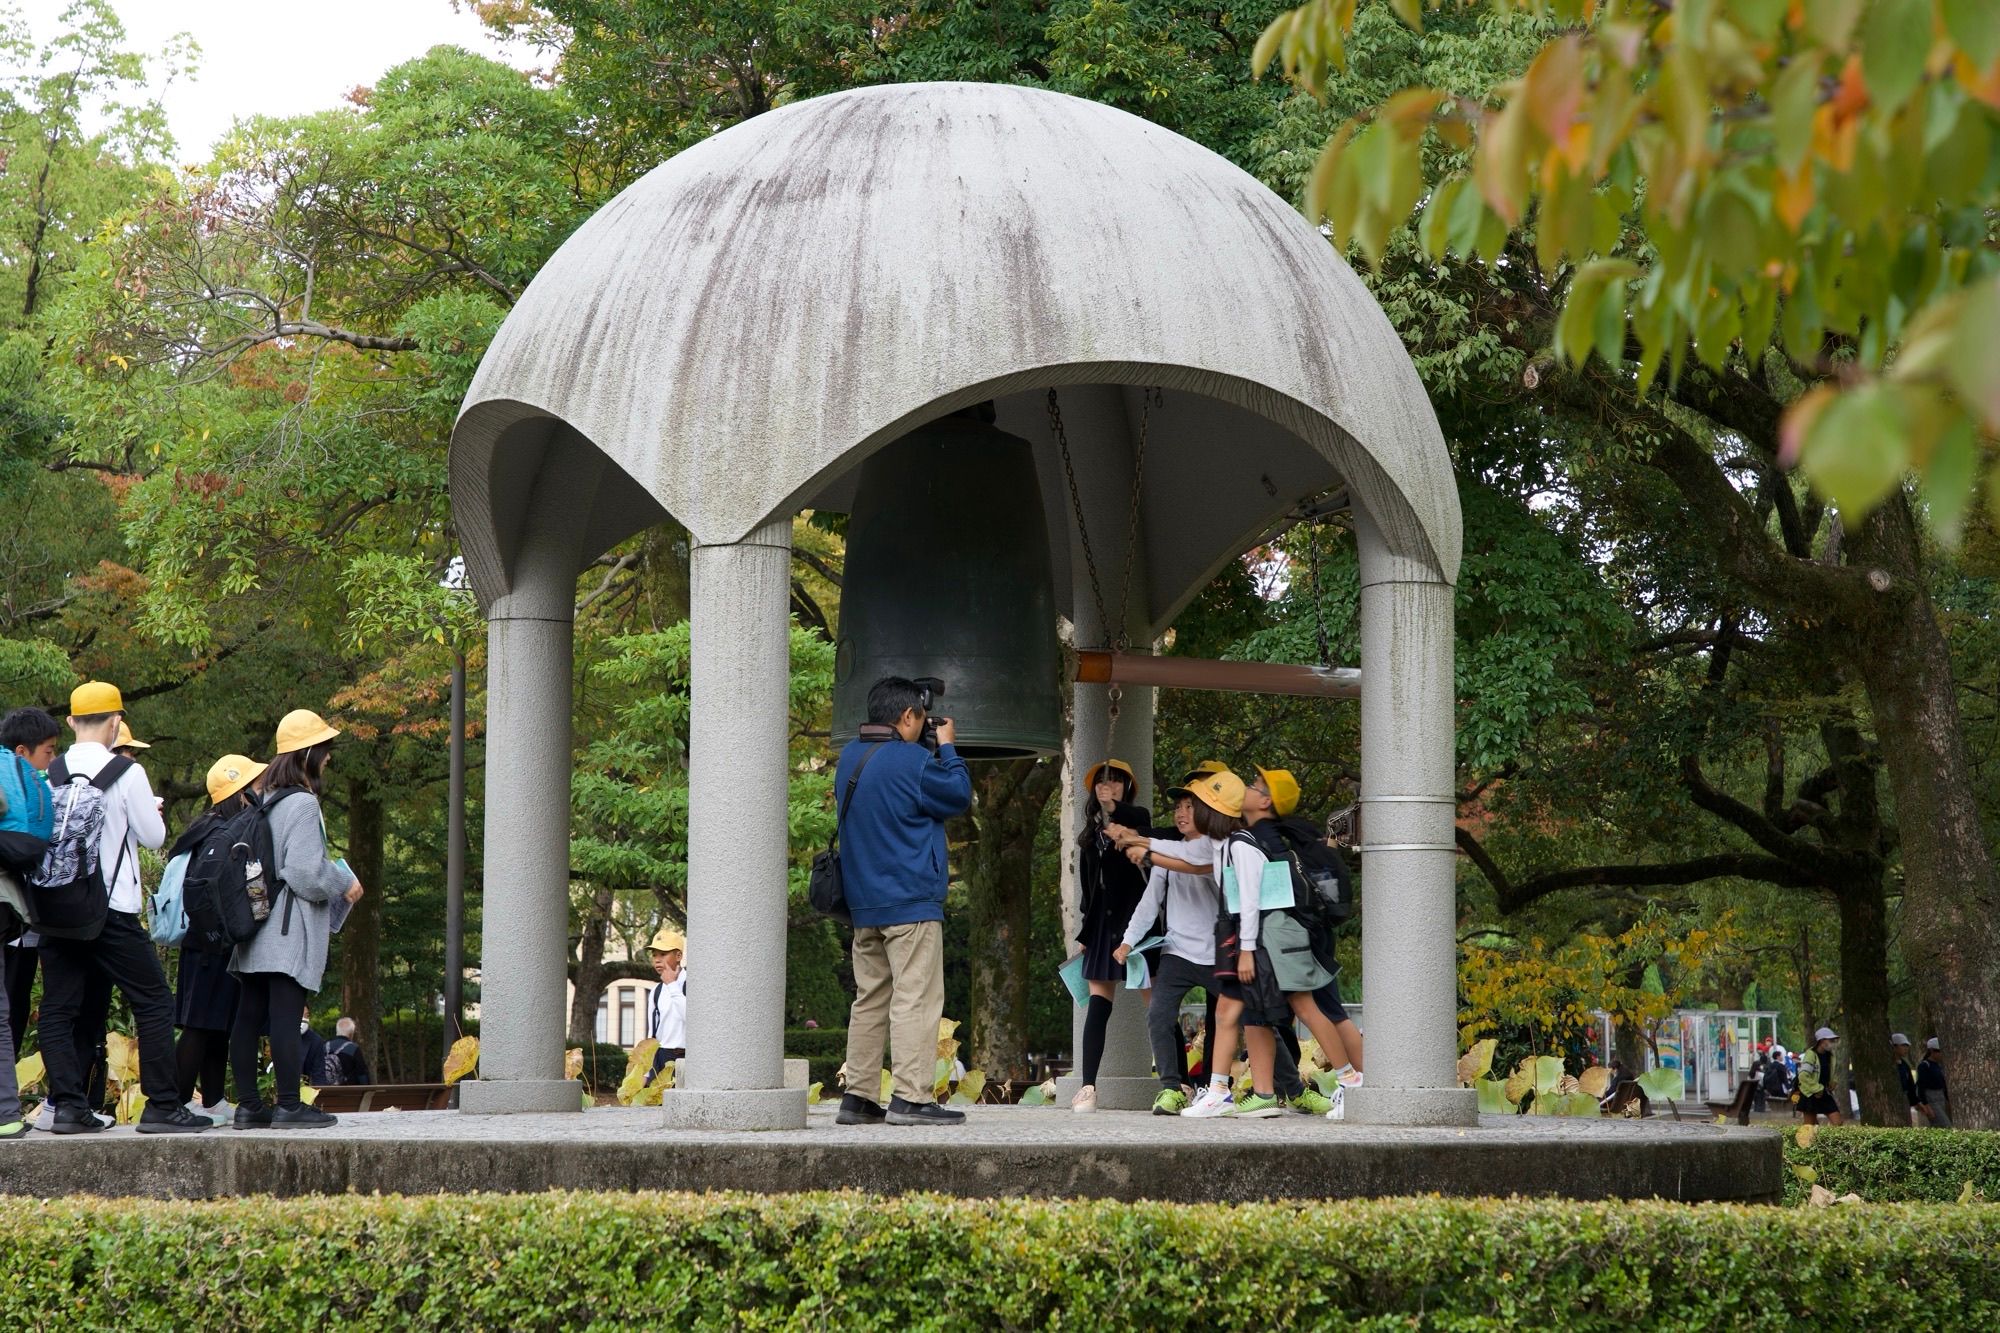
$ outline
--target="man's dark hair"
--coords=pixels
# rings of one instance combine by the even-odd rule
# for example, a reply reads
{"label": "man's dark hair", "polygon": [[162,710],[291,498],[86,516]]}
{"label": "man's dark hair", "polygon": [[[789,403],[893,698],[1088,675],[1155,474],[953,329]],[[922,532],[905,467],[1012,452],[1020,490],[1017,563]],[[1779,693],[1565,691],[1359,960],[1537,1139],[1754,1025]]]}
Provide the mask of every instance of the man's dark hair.
{"label": "man's dark hair", "polygon": [[106,712],[73,717],[72,722],[75,727],[90,727],[99,725],[122,716],[120,712]]}
{"label": "man's dark hair", "polygon": [[60,727],[53,715],[44,709],[29,707],[13,709],[0,722],[0,749],[10,752],[19,747],[34,748],[60,735]]}
{"label": "man's dark hair", "polygon": [[303,787],[316,793],[320,790],[320,779],[330,754],[331,741],[317,743],[305,749],[276,755],[260,778],[260,790],[269,792]]}
{"label": "man's dark hair", "polygon": [[870,688],[867,699],[868,722],[875,725],[893,726],[907,710],[915,709],[921,711],[925,709],[925,691],[914,680],[892,676],[880,679]]}

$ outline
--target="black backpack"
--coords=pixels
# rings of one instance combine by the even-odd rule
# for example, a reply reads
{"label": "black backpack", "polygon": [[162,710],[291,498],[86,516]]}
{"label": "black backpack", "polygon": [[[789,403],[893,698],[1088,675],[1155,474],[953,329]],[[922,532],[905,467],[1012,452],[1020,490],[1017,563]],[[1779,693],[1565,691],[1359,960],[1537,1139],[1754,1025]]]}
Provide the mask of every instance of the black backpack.
{"label": "black backpack", "polygon": [[1326,843],[1315,826],[1303,820],[1289,818],[1272,821],[1270,826],[1277,837],[1260,840],[1268,855],[1285,857],[1291,866],[1295,901],[1292,911],[1306,926],[1330,931],[1351,918],[1354,910],[1353,886],[1347,867],[1338,849]]}
{"label": "black backpack", "polygon": [[183,883],[183,903],[189,926],[182,947],[215,954],[227,954],[256,935],[268,919],[256,916],[251,889],[253,878],[262,877],[266,902],[274,906],[282,885],[278,879],[276,857],[268,823],[269,812],[296,788],[260,798],[253,793],[243,809],[218,825],[190,853]]}

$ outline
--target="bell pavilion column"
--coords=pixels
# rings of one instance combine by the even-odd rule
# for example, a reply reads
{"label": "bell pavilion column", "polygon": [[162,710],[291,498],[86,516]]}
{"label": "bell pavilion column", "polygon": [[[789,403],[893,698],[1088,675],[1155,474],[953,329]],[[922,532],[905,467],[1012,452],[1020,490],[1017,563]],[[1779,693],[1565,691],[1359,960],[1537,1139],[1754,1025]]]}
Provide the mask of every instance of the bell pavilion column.
{"label": "bell pavilion column", "polygon": [[1354,505],[1360,577],[1362,928],[1366,1084],[1345,1094],[1347,1119],[1378,1124],[1469,1125],[1477,1123],[1477,1094],[1457,1081],[1455,769],[1454,588],[1428,564],[1395,554],[1365,508]]}
{"label": "bell pavilion column", "polygon": [[[1123,614],[1128,653],[1149,654],[1151,638],[1143,524],[1131,548],[1130,581],[1124,568],[1135,480],[1135,445],[1140,433],[1142,389],[1102,388],[1061,390],[1072,439],[1083,443],[1072,459],[1100,585],[1096,590],[1073,521],[1070,530],[1074,640],[1077,647],[1108,646],[1112,635],[1099,618],[1098,597],[1114,623]],[[1129,762],[1137,777],[1137,801],[1152,806],[1158,801],[1153,772],[1155,690],[1125,687],[1115,722],[1110,715],[1110,686],[1076,684],[1074,690],[1069,760],[1059,797],[1063,802],[1063,882],[1067,925],[1079,905],[1076,838],[1087,797],[1080,784],[1091,766],[1108,757]],[[1116,989],[1096,1084],[1099,1108],[1109,1110],[1148,1110],[1161,1087],[1153,1072],[1144,1002],[1121,985]],[[1057,1083],[1063,1106],[1079,1086],[1086,1007],[1074,1008],[1072,1027],[1072,1072]]]}
{"label": "bell pavilion column", "polygon": [[479,1078],[460,1083],[459,1108],[465,1113],[574,1112],[582,1109],[581,1084],[563,1077],[567,988],[574,596],[582,554],[575,516],[596,487],[601,457],[551,454],[531,494],[508,591],[493,600],[489,612]]}
{"label": "bell pavilion column", "polygon": [[678,1085],[662,1097],[667,1126],[727,1129],[798,1129],[807,1123],[807,1091],[783,1087],[783,1023],[788,896],[789,652],[791,521],[789,514],[769,520],[736,544],[694,544],[691,555],[691,681],[688,840],[688,1050]]}

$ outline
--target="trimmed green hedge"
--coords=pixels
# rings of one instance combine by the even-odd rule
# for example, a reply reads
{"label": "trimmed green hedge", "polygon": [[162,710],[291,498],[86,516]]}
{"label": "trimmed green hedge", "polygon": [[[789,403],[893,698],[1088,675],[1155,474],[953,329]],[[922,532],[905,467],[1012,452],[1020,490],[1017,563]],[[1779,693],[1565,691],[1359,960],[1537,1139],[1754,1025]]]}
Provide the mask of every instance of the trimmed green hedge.
{"label": "trimmed green hedge", "polygon": [[[1798,1147],[1798,1125],[1784,1129],[1785,1203],[1804,1202],[1815,1182],[1838,1196],[1853,1192],[1869,1202],[1955,1202],[1969,1181],[1984,1200],[2000,1202],[2000,1133],[1985,1131],[1857,1127],[1819,1127],[1809,1148]],[[1804,1179],[1797,1168],[1810,1168],[1812,1179]]]}
{"label": "trimmed green hedge", "polygon": [[221,1309],[241,1329],[665,1327],[975,1329],[1053,1326],[1237,1329],[1357,1327],[1687,1329],[1792,1325],[1804,1291],[1835,1327],[2000,1327],[2000,1206],[1878,1206],[1807,1211],[1749,1207],[1422,1199],[1241,1207],[874,1197],[849,1193],[774,1197],[668,1194],[331,1198],[201,1203],[0,1200],[0,1319],[7,1327],[205,1327]]}
{"label": "trimmed green hedge", "polygon": [[848,1033],[845,1028],[822,1028],[813,1029],[801,1028],[786,1028],[784,1035],[784,1053],[787,1057],[808,1059],[811,1079],[831,1087],[836,1072],[845,1059]]}

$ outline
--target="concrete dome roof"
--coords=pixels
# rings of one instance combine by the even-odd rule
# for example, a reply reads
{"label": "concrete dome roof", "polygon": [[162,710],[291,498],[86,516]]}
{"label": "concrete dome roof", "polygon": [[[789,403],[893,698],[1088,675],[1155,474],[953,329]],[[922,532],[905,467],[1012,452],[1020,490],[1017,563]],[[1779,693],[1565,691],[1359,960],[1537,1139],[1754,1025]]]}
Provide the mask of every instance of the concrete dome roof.
{"label": "concrete dome roof", "polygon": [[1001,85],[946,83],[881,86],[795,103],[727,130],[661,165],[607,204],[556,251],[504,322],[477,372],[451,440],[455,517],[475,583],[487,599],[508,589],[516,534],[531,492],[582,438],[617,466],[573,498],[582,549],[593,555],[670,512],[701,542],[733,542],[790,507],[838,503],[844,478],[870,452],[926,420],[986,398],[1001,402],[1001,424],[1026,435],[1026,405],[1050,385],[1164,386],[1168,404],[1154,424],[1162,461],[1148,463],[1145,506],[1150,608],[1160,618],[1304,495],[1343,482],[1398,556],[1445,582],[1456,579],[1461,523],[1448,454],[1414,367],[1373,297],[1317,231],[1255,178],[1195,143],[1119,110],[1055,93]]}

